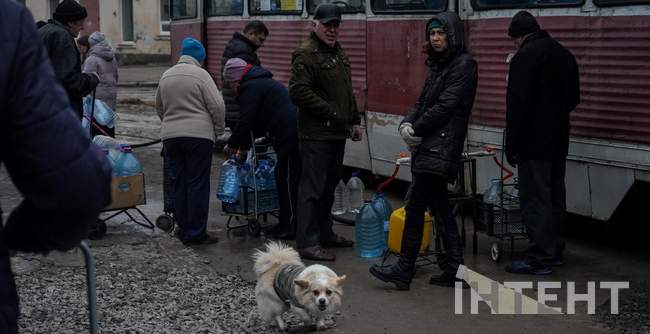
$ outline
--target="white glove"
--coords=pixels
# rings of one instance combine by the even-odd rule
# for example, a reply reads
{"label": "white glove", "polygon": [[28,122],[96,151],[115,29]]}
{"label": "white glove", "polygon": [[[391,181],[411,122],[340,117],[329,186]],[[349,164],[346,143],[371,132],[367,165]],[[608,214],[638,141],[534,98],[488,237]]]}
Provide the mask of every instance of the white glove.
{"label": "white glove", "polygon": [[411,123],[402,123],[399,128],[399,132],[402,138],[407,145],[411,148],[417,147],[422,141],[422,138],[414,135],[415,133]]}

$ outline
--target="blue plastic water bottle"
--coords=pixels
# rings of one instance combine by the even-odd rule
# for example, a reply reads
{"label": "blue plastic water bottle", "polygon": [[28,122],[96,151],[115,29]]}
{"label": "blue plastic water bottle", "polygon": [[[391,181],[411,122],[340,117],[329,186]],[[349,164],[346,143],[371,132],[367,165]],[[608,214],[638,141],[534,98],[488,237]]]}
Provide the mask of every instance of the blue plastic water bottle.
{"label": "blue plastic water bottle", "polygon": [[224,203],[234,203],[239,200],[240,186],[240,172],[238,164],[233,156],[222,164],[220,172],[219,183],[217,191],[217,198]]}
{"label": "blue plastic water bottle", "polygon": [[121,143],[118,147],[119,152],[115,160],[113,168],[113,175],[118,176],[133,176],[142,173],[143,169],[140,163],[134,155],[130,146],[122,144]]}
{"label": "blue plastic water bottle", "polygon": [[385,199],[384,193],[380,192],[375,193],[373,198],[371,204],[380,215],[383,220],[384,237],[386,241],[388,238],[388,234],[390,217],[392,213],[393,209],[389,202]]}
{"label": "blue plastic water bottle", "polygon": [[365,258],[375,258],[383,255],[387,247],[384,230],[384,214],[377,211],[371,202],[363,205],[360,209],[355,220],[355,250],[358,256]]}

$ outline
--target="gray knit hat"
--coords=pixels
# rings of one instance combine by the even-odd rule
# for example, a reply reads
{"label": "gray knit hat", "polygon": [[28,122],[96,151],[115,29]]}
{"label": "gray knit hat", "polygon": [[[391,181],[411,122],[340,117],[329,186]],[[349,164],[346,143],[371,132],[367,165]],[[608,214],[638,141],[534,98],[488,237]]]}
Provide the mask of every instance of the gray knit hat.
{"label": "gray knit hat", "polygon": [[97,44],[106,40],[106,36],[101,32],[97,31],[91,34],[88,39],[89,44],[91,47]]}

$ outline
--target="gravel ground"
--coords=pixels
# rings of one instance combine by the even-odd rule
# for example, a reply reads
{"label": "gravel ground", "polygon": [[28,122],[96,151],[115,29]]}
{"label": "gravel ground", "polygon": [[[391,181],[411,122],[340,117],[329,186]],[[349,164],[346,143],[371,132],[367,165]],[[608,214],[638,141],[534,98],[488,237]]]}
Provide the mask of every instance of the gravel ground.
{"label": "gravel ground", "polygon": [[[257,313],[254,295],[254,282],[248,282],[236,275],[222,275],[214,272],[209,261],[202,257],[193,249],[184,247],[178,241],[163,234],[149,235],[139,232],[120,233],[113,224],[107,238],[90,244],[96,263],[99,332],[106,333],[266,333],[274,332],[263,324]],[[45,257],[22,254],[13,259],[21,302],[21,316],[19,324],[21,333],[81,333],[89,331],[85,282],[85,269],[80,251],[72,251],[67,253],[53,253]],[[303,325],[294,317],[285,313],[285,318],[295,333],[311,331],[316,327]],[[118,225],[118,229],[134,230],[128,225]],[[336,326],[330,318],[330,325]]]}
{"label": "gravel ground", "polygon": [[608,301],[596,309],[596,315],[600,321],[604,323],[607,328],[613,332],[622,333],[650,333],[650,281],[642,282],[630,282],[630,288],[620,292],[619,301],[619,314],[610,314],[610,304]]}

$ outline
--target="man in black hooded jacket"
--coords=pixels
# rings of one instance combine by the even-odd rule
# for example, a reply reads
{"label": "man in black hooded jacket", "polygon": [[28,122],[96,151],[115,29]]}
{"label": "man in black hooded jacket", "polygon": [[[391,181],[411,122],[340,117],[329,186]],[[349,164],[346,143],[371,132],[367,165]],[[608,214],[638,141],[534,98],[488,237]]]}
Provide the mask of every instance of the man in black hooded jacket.
{"label": "man in black hooded jacket", "polygon": [[[224,49],[221,61],[222,74],[226,62],[230,59],[234,58],[238,58],[242,59],[248,63],[259,67],[261,63],[256,52],[264,43],[269,34],[269,30],[263,22],[258,20],[252,20],[246,24],[242,32],[235,32],[232,38],[226,45]],[[222,93],[226,107],[226,126],[234,128],[239,120],[239,104],[237,101],[237,93],[233,91],[226,83],[222,88]]]}
{"label": "man in black hooded jacket", "polygon": [[477,85],[477,63],[465,49],[463,26],[459,16],[452,12],[442,12],[427,22],[425,52],[429,56],[426,61],[429,71],[423,89],[417,102],[404,119],[399,128],[400,134],[412,153],[412,181],[405,209],[406,217],[399,260],[395,265],[388,267],[373,265],[370,269],[370,273],[383,281],[395,284],[398,289],[408,289],[415,272],[415,263],[420,247],[423,234],[424,220],[424,213],[428,206],[434,208],[437,223],[442,232],[445,254],[439,257],[438,262],[442,274],[431,277],[430,284],[450,287],[454,285],[456,272],[463,261],[462,245],[456,222],[448,199],[447,184],[453,182],[461,170],[461,155]]}
{"label": "man in black hooded jacket", "polygon": [[39,35],[47,51],[57,79],[65,89],[71,104],[80,119],[83,113],[82,98],[92,92],[100,81],[97,74],[81,73],[81,63],[80,54],[75,39],[83,28],[87,14],[86,9],[74,0],[63,0],[56,8],[52,19],[38,30]]}
{"label": "man in black hooded jacket", "polygon": [[508,32],[518,49],[511,62],[508,76],[505,151],[509,163],[518,168],[520,202],[523,218],[531,243],[525,260],[513,262],[505,269],[510,272],[528,274],[551,274],[551,264],[561,264],[564,247],[564,227],[566,216],[565,166],[569,143],[569,114],[578,104],[580,99],[578,67],[574,56],[540,27],[533,16],[525,11],[520,11],[513,17]]}

